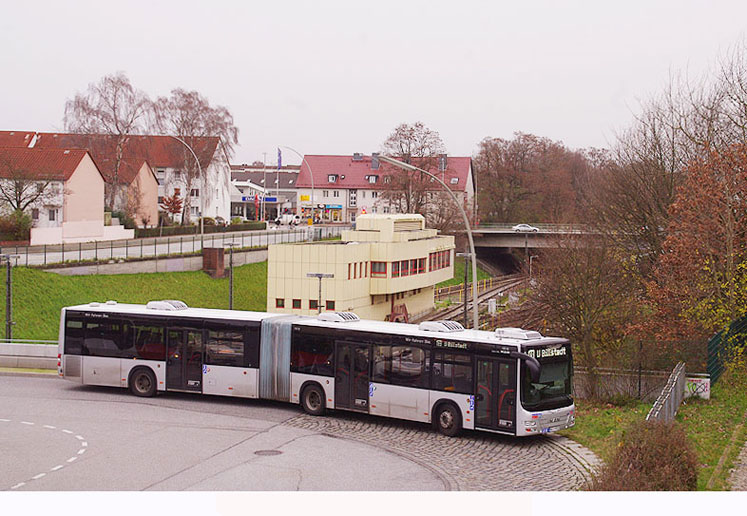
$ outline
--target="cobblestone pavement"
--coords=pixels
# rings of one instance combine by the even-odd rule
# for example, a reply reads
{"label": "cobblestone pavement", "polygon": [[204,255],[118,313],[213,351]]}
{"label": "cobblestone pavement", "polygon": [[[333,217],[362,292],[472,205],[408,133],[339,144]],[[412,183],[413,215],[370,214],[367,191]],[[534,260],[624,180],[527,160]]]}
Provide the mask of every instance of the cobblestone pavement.
{"label": "cobblestone pavement", "polygon": [[339,438],[354,440],[385,449],[428,468],[441,477],[447,490],[500,490],[509,491],[530,490],[539,491],[580,489],[588,481],[590,471],[600,464],[599,459],[589,450],[569,439],[558,435],[521,438],[464,430],[457,438],[450,438],[437,433],[428,425],[351,413],[339,413],[320,417],[301,415],[288,420],[284,424]]}

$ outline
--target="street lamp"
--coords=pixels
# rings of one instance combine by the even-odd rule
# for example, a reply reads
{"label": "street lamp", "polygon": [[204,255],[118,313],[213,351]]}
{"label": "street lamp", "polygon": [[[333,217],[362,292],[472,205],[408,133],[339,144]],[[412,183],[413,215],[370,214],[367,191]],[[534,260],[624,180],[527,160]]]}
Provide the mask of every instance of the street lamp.
{"label": "street lamp", "polygon": [[[472,265],[472,274],[473,280],[472,284],[473,310],[473,328],[479,329],[478,307],[477,296],[477,276],[476,253],[470,224],[466,213],[453,192],[441,179],[427,171],[420,168],[384,155],[379,155],[380,160],[408,171],[416,171],[426,175],[440,184],[449,194],[461,213],[466,229],[469,243]],[[466,291],[465,293],[465,306],[466,304]]]}
{"label": "street lamp", "polygon": [[315,219],[314,214],[315,207],[314,200],[314,189],[315,191],[313,172],[310,165],[303,155],[296,150],[290,147],[286,146],[280,146],[280,148],[286,149],[291,151],[298,155],[307,166],[311,177],[312,186],[311,191],[311,213],[312,221]]}
{"label": "street lamp", "polygon": [[[457,256],[464,258],[464,326],[467,327],[468,323],[468,305],[467,301],[468,281],[468,261],[471,257],[471,253],[457,253]],[[474,277],[473,280],[474,283]]]}
{"label": "street lamp", "polygon": [[172,135],[168,135],[183,144],[190,152],[193,156],[197,164],[201,183],[200,202],[200,226],[201,246],[202,250],[204,247],[204,208],[205,186],[205,179],[203,176],[201,166],[198,158],[192,147],[179,137]]}
{"label": "street lamp", "polygon": [[229,310],[233,310],[233,247],[238,244],[232,242],[223,244],[229,247]]}
{"label": "street lamp", "polygon": [[12,338],[12,331],[14,323],[12,320],[12,268],[11,259],[14,258],[18,259],[20,255],[4,254],[0,254],[0,261],[5,262],[7,266],[6,285],[6,339],[11,342]]}
{"label": "street lamp", "polygon": [[324,273],[307,273],[306,276],[312,278],[319,278],[318,305],[318,313],[321,314],[322,308],[322,293],[321,295],[322,279],[325,278],[334,278],[334,274]]}

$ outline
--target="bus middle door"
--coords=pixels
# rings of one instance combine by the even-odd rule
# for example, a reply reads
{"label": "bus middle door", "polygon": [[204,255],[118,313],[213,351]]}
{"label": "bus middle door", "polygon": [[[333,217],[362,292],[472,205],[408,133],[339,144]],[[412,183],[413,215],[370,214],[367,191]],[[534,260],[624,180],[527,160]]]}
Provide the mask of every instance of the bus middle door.
{"label": "bus middle door", "polygon": [[475,426],[481,428],[505,431],[515,433],[516,407],[516,365],[515,360],[500,360],[477,357],[476,363],[477,371],[476,377],[477,381],[475,399]]}
{"label": "bus middle door", "polygon": [[166,365],[166,390],[176,390],[202,392],[202,376],[204,349],[202,329],[168,328],[168,349]]}

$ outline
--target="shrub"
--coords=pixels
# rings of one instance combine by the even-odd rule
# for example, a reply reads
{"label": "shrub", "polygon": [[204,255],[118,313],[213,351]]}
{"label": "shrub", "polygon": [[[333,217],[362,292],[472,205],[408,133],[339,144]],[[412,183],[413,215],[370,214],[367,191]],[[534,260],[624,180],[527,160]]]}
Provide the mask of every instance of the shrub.
{"label": "shrub", "polygon": [[0,234],[4,235],[7,238],[18,241],[29,240],[30,236],[30,230],[32,226],[32,221],[30,216],[22,211],[17,210],[8,214],[0,216]]}
{"label": "shrub", "polygon": [[592,482],[591,489],[605,491],[666,491],[695,490],[697,486],[697,476],[698,460],[692,446],[687,439],[684,429],[679,424],[645,421],[639,421],[624,431],[623,439],[610,462],[604,466]]}
{"label": "shrub", "polygon": [[243,222],[243,218],[241,217],[233,217],[231,220],[231,224],[233,225],[240,224]]}
{"label": "shrub", "polygon": [[135,220],[124,212],[122,211],[115,211],[111,213],[112,218],[116,218],[120,221],[118,222],[127,229],[133,229],[137,227]]}

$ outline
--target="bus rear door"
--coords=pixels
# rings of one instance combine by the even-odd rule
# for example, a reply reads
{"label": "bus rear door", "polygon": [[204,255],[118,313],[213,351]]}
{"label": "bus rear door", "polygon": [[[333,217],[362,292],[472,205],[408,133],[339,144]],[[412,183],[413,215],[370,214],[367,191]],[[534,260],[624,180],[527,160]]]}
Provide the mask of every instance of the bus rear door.
{"label": "bus rear door", "polygon": [[515,434],[516,406],[516,360],[500,360],[477,357],[476,364],[477,369],[476,380],[475,409],[475,427],[493,430],[507,431]]}
{"label": "bus rear door", "polygon": [[335,362],[335,407],[359,411],[368,412],[369,406],[369,380],[370,346],[363,344],[337,341],[336,345]]}
{"label": "bus rear door", "polygon": [[202,392],[203,360],[204,350],[203,333],[201,329],[177,328],[168,328],[168,349],[166,367],[166,390],[176,390]]}

